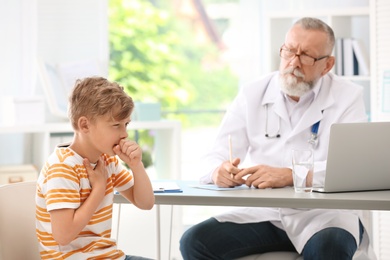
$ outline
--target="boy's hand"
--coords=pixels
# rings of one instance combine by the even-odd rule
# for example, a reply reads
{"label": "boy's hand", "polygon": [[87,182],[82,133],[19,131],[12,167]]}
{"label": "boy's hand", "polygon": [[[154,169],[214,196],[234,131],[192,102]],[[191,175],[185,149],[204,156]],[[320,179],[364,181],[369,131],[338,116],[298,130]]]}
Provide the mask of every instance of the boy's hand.
{"label": "boy's hand", "polygon": [[138,144],[134,141],[126,139],[122,139],[119,144],[114,147],[113,150],[119,157],[122,160],[127,163],[130,168],[134,166],[138,166],[139,164],[142,160],[142,151]]}
{"label": "boy's hand", "polygon": [[107,170],[105,166],[105,163],[102,157],[100,157],[95,168],[92,167],[88,159],[84,157],[83,163],[87,171],[88,177],[89,180],[92,188],[95,189],[101,189],[105,191],[106,187],[107,179]]}

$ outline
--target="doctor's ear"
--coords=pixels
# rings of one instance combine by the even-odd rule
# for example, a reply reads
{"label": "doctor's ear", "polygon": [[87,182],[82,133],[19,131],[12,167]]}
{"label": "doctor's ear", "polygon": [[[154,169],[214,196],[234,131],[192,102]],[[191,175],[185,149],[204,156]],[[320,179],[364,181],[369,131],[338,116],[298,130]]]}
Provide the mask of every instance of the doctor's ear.
{"label": "doctor's ear", "polygon": [[329,72],[333,67],[335,63],[335,57],[333,56],[329,56],[326,60],[325,68],[324,69],[321,74],[321,76],[322,76]]}

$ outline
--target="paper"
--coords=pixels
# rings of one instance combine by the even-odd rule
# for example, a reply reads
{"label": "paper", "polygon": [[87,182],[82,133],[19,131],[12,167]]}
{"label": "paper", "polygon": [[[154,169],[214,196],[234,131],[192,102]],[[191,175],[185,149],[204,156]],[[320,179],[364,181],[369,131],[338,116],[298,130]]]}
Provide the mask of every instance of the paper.
{"label": "paper", "polygon": [[364,48],[363,44],[360,40],[352,39],[352,45],[354,53],[356,56],[356,57],[358,64],[358,69],[359,71],[358,75],[365,75],[365,76],[369,75],[369,58],[365,48]]}
{"label": "paper", "polygon": [[354,75],[354,61],[353,56],[352,39],[350,38],[344,38],[343,41],[343,61],[344,69],[343,71],[345,76],[350,76]]}
{"label": "paper", "polygon": [[152,181],[152,185],[154,193],[167,193],[182,192],[182,189],[178,186],[176,182],[164,181]]}
{"label": "paper", "polygon": [[197,188],[210,190],[225,191],[232,191],[236,190],[249,189],[249,187],[245,185],[237,186],[229,188],[227,188],[219,187],[213,184],[208,184],[204,185],[195,185],[191,187]]}

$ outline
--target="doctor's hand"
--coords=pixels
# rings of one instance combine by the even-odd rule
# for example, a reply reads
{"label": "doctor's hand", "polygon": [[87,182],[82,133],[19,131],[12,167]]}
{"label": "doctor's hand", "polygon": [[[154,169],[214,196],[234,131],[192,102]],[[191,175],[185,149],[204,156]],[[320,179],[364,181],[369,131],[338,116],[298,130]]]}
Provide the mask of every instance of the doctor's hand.
{"label": "doctor's hand", "polygon": [[264,189],[267,188],[279,188],[287,186],[293,186],[292,170],[288,168],[283,168],[273,167],[266,165],[257,165],[249,168],[243,169],[235,175],[235,178],[241,180],[246,176],[247,176],[245,183],[247,186]]}
{"label": "doctor's hand", "polygon": [[238,164],[240,163],[240,159],[239,158],[235,158],[232,162],[228,161],[223,162],[213,173],[212,177],[214,184],[218,186],[219,187],[232,187],[239,186],[245,183],[245,179],[239,178],[233,177],[237,174],[242,170],[238,168]]}

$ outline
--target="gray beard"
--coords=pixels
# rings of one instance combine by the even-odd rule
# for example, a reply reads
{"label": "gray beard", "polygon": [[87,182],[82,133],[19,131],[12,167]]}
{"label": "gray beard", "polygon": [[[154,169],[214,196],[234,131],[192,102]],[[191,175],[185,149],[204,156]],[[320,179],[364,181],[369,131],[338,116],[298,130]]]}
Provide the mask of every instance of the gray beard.
{"label": "gray beard", "polygon": [[[308,92],[314,87],[314,83],[312,82],[306,82],[304,81],[298,82],[298,78],[302,78],[303,81],[304,79],[304,74],[297,69],[291,68],[285,70],[280,72],[279,79],[280,77],[280,83],[281,91],[287,95],[290,96],[296,97],[300,97],[307,93]],[[292,72],[296,77],[290,75]]]}

